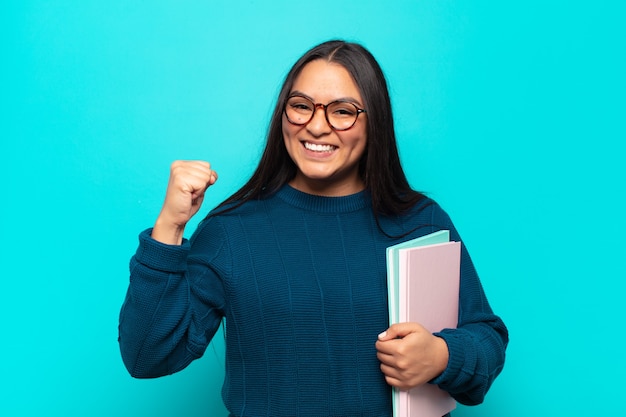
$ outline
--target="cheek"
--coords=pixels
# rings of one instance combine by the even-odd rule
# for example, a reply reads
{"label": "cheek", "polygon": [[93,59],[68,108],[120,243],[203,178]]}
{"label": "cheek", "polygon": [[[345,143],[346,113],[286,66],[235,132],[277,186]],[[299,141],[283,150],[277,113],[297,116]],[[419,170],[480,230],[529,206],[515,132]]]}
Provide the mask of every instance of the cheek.
{"label": "cheek", "polygon": [[296,132],[293,126],[288,123],[283,123],[282,127],[283,143],[288,153],[292,160],[293,160],[296,148],[299,143],[296,139]]}
{"label": "cheek", "polygon": [[360,132],[354,131],[356,132],[351,132],[352,134],[344,138],[344,143],[348,144],[354,149],[352,150],[356,151],[362,154],[367,144],[367,140],[365,132]]}
{"label": "cheek", "polygon": [[285,116],[283,116],[282,131],[283,137],[285,141],[286,142],[290,141],[288,140],[294,137],[296,129],[293,129],[297,126],[294,126],[287,121],[286,122]]}

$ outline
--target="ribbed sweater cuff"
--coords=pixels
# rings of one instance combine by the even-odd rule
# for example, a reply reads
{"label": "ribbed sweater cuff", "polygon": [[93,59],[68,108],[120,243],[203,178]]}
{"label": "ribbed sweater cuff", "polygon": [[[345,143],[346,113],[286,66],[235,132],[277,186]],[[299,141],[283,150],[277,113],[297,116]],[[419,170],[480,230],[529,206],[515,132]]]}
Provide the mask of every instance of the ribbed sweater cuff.
{"label": "ribbed sweater cuff", "polygon": [[168,245],[154,240],[151,236],[152,229],[150,228],[139,234],[139,246],[135,255],[135,259],[140,263],[152,269],[167,272],[175,273],[184,271],[186,268],[186,262],[189,251],[190,245],[187,239],[183,239],[182,245]]}
{"label": "ribbed sweater cuff", "polygon": [[435,336],[443,338],[448,346],[449,354],[449,358],[448,365],[442,374],[430,382],[437,385],[446,385],[453,384],[458,377],[464,364],[464,351],[466,348],[463,343],[462,338],[456,337],[453,333],[443,332],[441,333],[435,333]]}

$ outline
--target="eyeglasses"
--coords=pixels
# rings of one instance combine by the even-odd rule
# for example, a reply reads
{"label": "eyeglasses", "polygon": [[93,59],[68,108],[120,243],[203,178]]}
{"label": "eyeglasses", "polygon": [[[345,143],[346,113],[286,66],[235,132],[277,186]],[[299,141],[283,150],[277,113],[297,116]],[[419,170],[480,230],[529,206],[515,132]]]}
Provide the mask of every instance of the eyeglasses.
{"label": "eyeglasses", "polygon": [[300,95],[293,95],[288,98],[285,104],[284,112],[289,122],[299,126],[308,124],[312,119],[318,107],[321,107],[324,111],[326,120],[333,129],[339,131],[347,130],[354,126],[360,113],[364,113],[367,111],[358,107],[352,102],[344,100],[338,100],[327,104],[315,103],[308,98]]}

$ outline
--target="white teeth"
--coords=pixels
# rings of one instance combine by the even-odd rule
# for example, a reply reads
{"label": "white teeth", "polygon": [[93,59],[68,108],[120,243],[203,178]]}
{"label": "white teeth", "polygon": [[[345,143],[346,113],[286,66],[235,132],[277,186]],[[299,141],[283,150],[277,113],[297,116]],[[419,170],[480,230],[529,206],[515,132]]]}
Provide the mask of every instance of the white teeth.
{"label": "white teeth", "polygon": [[307,142],[304,143],[305,148],[312,151],[321,152],[328,152],[332,151],[337,148],[336,147],[332,145],[327,145],[315,144]]}

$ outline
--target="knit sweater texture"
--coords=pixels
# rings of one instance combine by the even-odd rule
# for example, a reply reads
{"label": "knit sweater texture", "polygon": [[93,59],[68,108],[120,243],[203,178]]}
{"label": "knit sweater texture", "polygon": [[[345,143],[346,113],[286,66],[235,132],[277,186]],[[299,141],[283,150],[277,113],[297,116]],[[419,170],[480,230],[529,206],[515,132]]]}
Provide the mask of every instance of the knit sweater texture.
{"label": "knit sweater texture", "polygon": [[[221,395],[232,416],[391,416],[391,392],[380,369],[375,347],[377,335],[388,327],[385,250],[388,246],[443,229],[451,230],[451,240],[462,241],[448,215],[432,199],[425,198],[406,215],[380,218],[380,229],[376,222],[367,191],[344,197],[316,197],[286,186],[270,197],[248,202],[226,213],[210,215],[181,246],[166,245],[151,239],[149,229],[140,234],[139,246],[130,263],[130,285],[120,314],[119,339],[123,361],[133,377],[150,378],[178,372],[203,354],[221,323],[225,319],[226,373]],[[450,354],[447,369],[433,381],[462,403],[479,404],[503,365],[508,333],[501,319],[492,312],[466,248],[462,245],[459,328],[436,333],[446,341]],[[389,238],[381,230],[394,237],[413,230],[403,238]]]}

